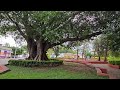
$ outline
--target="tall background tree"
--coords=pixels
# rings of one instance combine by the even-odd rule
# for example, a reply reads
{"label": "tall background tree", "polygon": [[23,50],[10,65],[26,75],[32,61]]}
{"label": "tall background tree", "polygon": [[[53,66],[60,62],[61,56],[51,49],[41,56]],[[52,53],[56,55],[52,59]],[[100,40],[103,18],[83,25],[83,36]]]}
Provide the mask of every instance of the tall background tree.
{"label": "tall background tree", "polygon": [[54,54],[56,55],[56,59],[58,55],[59,57],[59,46],[56,46],[52,48],[54,52]]}
{"label": "tall background tree", "polygon": [[105,57],[104,60],[105,62],[107,59],[107,57],[109,49],[109,40],[108,40],[106,35],[101,35],[97,37],[93,42],[93,44],[95,52],[97,52],[98,58],[99,56],[98,61],[102,60],[101,59],[100,57],[104,56]]}

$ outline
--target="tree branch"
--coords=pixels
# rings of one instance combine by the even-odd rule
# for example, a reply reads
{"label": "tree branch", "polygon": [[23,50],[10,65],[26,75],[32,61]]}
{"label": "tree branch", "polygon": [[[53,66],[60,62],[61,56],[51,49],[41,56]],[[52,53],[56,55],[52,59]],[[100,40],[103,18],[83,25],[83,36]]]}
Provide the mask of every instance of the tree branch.
{"label": "tree branch", "polygon": [[53,30],[57,30],[65,25],[71,20],[75,17],[75,15],[79,14],[80,12],[81,11],[77,11],[75,12],[74,12],[70,18],[68,20],[61,24],[56,28]]}
{"label": "tree branch", "polygon": [[98,31],[100,32],[96,32],[89,35],[86,35],[82,37],[70,38],[66,38],[59,41],[61,42],[57,43],[54,43],[50,45],[50,48],[54,47],[54,46],[62,44],[68,41],[80,41],[91,38],[92,37],[96,37],[94,36],[99,35],[103,33],[104,32]]}
{"label": "tree branch", "polygon": [[26,35],[22,32],[20,27],[18,23],[12,19],[8,13],[6,13],[6,14],[8,18],[9,19],[16,25],[17,29],[24,38],[27,39]]}

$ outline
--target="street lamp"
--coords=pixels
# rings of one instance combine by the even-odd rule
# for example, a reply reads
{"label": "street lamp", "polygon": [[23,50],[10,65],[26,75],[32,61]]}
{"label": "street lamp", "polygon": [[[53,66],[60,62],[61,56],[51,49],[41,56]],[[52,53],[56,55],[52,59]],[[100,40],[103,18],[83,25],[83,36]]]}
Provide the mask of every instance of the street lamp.
{"label": "street lamp", "polygon": [[16,43],[15,52],[14,58],[16,58],[16,53],[17,49],[17,45]]}
{"label": "street lamp", "polygon": [[107,53],[105,48],[104,51],[104,61],[107,61]]}

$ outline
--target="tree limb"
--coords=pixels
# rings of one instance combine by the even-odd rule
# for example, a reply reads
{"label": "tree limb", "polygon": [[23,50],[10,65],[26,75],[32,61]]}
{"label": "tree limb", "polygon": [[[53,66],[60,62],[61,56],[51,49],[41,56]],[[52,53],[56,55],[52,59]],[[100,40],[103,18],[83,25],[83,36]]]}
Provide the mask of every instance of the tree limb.
{"label": "tree limb", "polygon": [[59,41],[61,42],[57,43],[54,43],[50,45],[50,48],[54,47],[54,46],[62,44],[68,41],[80,41],[91,38],[92,37],[96,37],[94,36],[99,35],[103,33],[102,31],[98,31],[100,32],[96,32],[89,35],[86,35],[82,37],[70,38],[66,38]]}
{"label": "tree limb", "polygon": [[80,11],[75,11],[77,12],[74,12],[70,18],[68,20],[61,24],[56,28],[53,30],[57,30],[65,25],[69,22],[71,21],[69,20],[72,20],[75,16],[76,15],[80,13]]}
{"label": "tree limb", "polygon": [[17,29],[24,38],[27,39],[26,35],[22,32],[20,27],[18,23],[12,19],[8,13],[6,13],[6,14],[8,18],[9,19],[16,25]]}

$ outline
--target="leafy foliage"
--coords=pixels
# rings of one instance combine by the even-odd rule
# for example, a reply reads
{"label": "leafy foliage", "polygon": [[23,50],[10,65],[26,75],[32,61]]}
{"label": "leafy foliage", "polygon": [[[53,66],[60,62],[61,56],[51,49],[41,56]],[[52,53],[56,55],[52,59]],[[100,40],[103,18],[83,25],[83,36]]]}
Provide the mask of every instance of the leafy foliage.
{"label": "leafy foliage", "polygon": [[54,46],[56,47],[53,47],[54,54],[56,55],[56,59],[58,55],[59,57],[59,46]]}
{"label": "leafy foliage", "polygon": [[23,47],[20,48],[16,47],[11,47],[13,52],[13,55],[17,55],[26,54],[24,52],[28,51],[25,49],[27,48],[23,46]]}
{"label": "leafy foliage", "polygon": [[107,39],[109,40],[109,44],[110,48],[113,52],[120,52],[120,28],[116,30],[115,30],[112,32],[107,34]]}
{"label": "leafy foliage", "polygon": [[[109,46],[109,42],[106,35],[104,34],[99,36],[93,41],[93,45],[96,52],[100,54],[100,56],[104,56],[104,52],[107,47],[110,47]],[[107,52],[109,49],[110,48],[108,48]]]}
{"label": "leafy foliage", "polygon": [[[112,33],[114,36],[113,32],[117,30],[120,26],[119,22],[120,20],[119,16],[120,12],[118,11],[75,11],[1,11],[0,14],[0,30],[1,28],[0,32],[1,34],[5,34],[8,32],[12,32],[16,33],[16,37],[21,39],[22,41],[23,37],[27,42],[32,41],[36,44],[36,47],[38,47],[43,48],[39,50],[37,49],[37,56],[41,53],[38,51],[45,51],[57,45],[60,45],[68,41],[82,41],[86,39],[91,39],[89,38],[94,37],[102,33]],[[119,48],[118,43],[119,45],[119,42],[116,44],[110,46],[115,48],[112,50]],[[31,52],[31,48],[34,48],[29,46],[29,53]],[[117,34],[117,36],[115,41],[120,39],[119,38]],[[46,55],[42,55],[40,56],[44,56]],[[44,47],[41,46],[43,45]],[[46,50],[41,50],[44,49]]]}
{"label": "leafy foliage", "polygon": [[[70,18],[73,13],[74,12],[56,11],[14,11],[10,12],[7,12],[6,11],[4,16],[4,13],[0,13],[2,14],[0,15],[5,17],[6,13],[8,14],[6,15],[11,15],[13,20],[16,22],[19,22],[20,28],[23,30],[20,30],[30,36],[31,34],[34,37],[39,38],[39,35],[42,35],[43,38],[48,41],[53,43],[55,42],[59,42],[62,38],[71,37],[80,37],[82,35],[88,35],[88,33],[91,33],[102,30],[106,30],[104,29],[108,22],[114,24],[113,21],[113,20],[115,21],[119,13],[120,12],[112,12],[100,11],[96,12],[92,11],[85,11],[81,12],[72,19],[70,20],[73,22],[66,23],[63,27],[56,29],[58,27],[64,23],[62,22],[64,22]],[[8,16],[2,20],[6,20],[10,23],[11,22],[8,18]],[[5,25],[1,25],[4,26],[9,26],[7,22]],[[8,28],[7,30],[9,30]],[[116,18],[115,17],[116,15]],[[26,30],[27,29],[29,30]]]}

